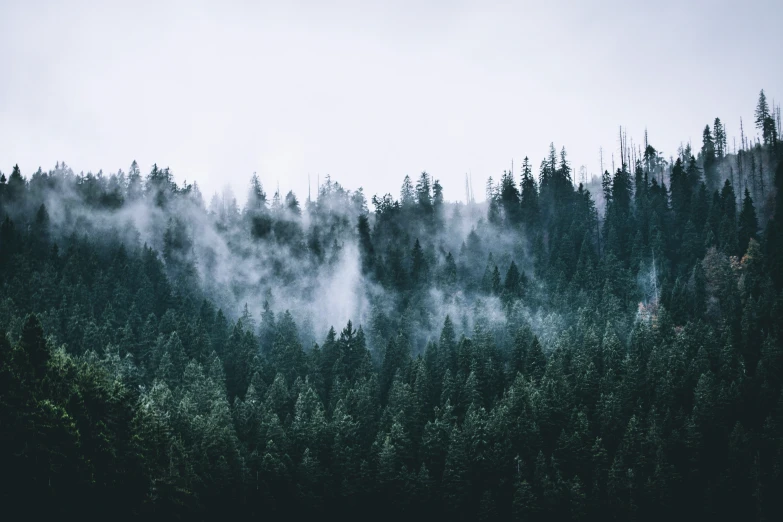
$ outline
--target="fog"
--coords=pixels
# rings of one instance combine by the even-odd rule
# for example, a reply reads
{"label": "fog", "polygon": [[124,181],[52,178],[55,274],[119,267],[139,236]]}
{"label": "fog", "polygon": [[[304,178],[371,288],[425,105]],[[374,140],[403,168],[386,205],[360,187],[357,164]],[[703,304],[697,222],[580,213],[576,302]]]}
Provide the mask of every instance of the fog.
{"label": "fog", "polygon": [[[18,162],[26,173],[65,160],[78,172],[115,172],[135,158],[146,169],[155,162],[199,183],[208,196],[229,184],[242,204],[248,177],[256,171],[268,189],[294,190],[301,198],[329,173],[351,188],[364,187],[368,194],[396,193],[400,177],[426,170],[442,180],[448,201],[463,200],[464,175],[471,171],[477,183],[508,168],[512,160],[543,157],[552,138],[568,147],[575,169],[584,164],[588,172],[600,176],[599,147],[603,147],[606,168],[618,156],[617,127],[624,124],[640,141],[645,129],[667,158],[689,140],[697,149],[704,124],[722,116],[731,137],[739,137],[741,116],[750,135],[757,90],[782,85],[782,72],[763,52],[780,54],[781,2],[771,0],[744,1],[740,10],[727,1],[598,2],[449,2],[419,3],[341,2],[327,6],[314,2],[182,2],[66,2],[12,0],[0,2],[0,144],[0,164],[5,169]],[[477,201],[485,197],[477,184]]]}
{"label": "fog", "polygon": [[[294,195],[269,194],[259,185],[263,200],[256,200],[252,190],[246,205],[240,209],[230,188],[212,196],[207,206],[198,186],[175,184],[172,172],[155,167],[144,177],[134,163],[127,173],[76,175],[64,162],[52,170],[35,172],[29,179],[32,207],[43,202],[50,218],[52,240],[64,246],[74,235],[130,248],[151,247],[163,261],[170,276],[193,282],[230,317],[238,318],[246,308],[257,323],[266,304],[276,313],[291,311],[305,341],[321,340],[330,327],[341,328],[350,320],[368,330],[380,315],[395,318],[400,311],[415,309],[422,312],[407,316],[414,353],[422,351],[427,341],[437,339],[447,314],[454,319],[458,332],[470,336],[479,325],[494,331],[504,328],[509,317],[498,297],[484,295],[477,286],[489,259],[498,265],[503,275],[514,258],[522,270],[532,272],[532,265],[526,264],[527,246],[517,233],[486,222],[487,204],[444,203],[440,218],[444,224],[434,231],[417,228],[418,224],[394,237],[403,264],[408,271],[410,249],[420,236],[432,277],[438,275],[450,253],[461,271],[478,282],[471,286],[445,291],[435,277],[423,283],[431,288],[411,307],[408,298],[384,286],[374,273],[363,271],[356,225],[360,215],[367,216],[370,227],[377,230],[379,213],[369,212],[363,192],[344,189],[339,183],[326,178],[312,200],[298,201]],[[534,324],[547,341],[555,335],[544,333],[545,316],[518,306],[514,313],[515,321]],[[91,185],[118,197],[116,205],[90,200]],[[370,343],[383,344],[387,340],[370,336]],[[11,217],[23,209],[8,208]]]}

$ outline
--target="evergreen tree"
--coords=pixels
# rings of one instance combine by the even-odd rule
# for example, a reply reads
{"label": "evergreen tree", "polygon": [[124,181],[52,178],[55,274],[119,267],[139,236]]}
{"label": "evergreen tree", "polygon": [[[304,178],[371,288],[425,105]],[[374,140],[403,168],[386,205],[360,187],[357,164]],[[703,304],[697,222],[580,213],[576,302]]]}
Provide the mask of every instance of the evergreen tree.
{"label": "evergreen tree", "polygon": [[416,186],[416,201],[422,213],[426,215],[431,213],[433,209],[433,204],[430,179],[429,175],[426,172],[422,172]]}
{"label": "evergreen tree", "polygon": [[716,180],[715,164],[716,160],[716,146],[709,125],[705,126],[703,133],[701,153],[705,178],[708,188],[713,189],[715,188]]}
{"label": "evergreen tree", "polygon": [[427,260],[424,255],[423,250],[417,237],[411,253],[411,280],[415,286],[419,286],[426,280],[428,272]]}
{"label": "evergreen tree", "polygon": [[406,175],[404,179],[400,194],[400,204],[404,207],[409,208],[416,203],[416,197],[413,185],[409,176]]}
{"label": "evergreen tree", "polygon": [[763,141],[765,145],[770,144],[774,144],[774,139],[776,139],[776,132],[774,119],[771,116],[769,106],[763,88],[759,94],[757,105],[755,111],[755,122],[756,128],[762,132]]}
{"label": "evergreen tree", "polygon": [[728,154],[727,143],[727,138],[725,129],[720,119],[716,117],[713,124],[715,152],[717,159],[721,159]]}
{"label": "evergreen tree", "polygon": [[358,223],[357,227],[359,236],[359,244],[362,263],[362,268],[365,274],[373,271],[375,261],[374,257],[375,253],[371,238],[369,220],[365,214],[361,214],[358,219]]}
{"label": "evergreen tree", "polygon": [[783,208],[783,161],[778,166],[776,171],[775,178],[776,195],[775,198],[775,211],[766,228],[765,233],[765,240],[766,250],[765,255],[769,269],[769,274],[775,285],[776,290],[783,288],[783,212],[779,211]]}
{"label": "evergreen tree", "polygon": [[538,223],[539,215],[538,188],[535,180],[532,175],[532,171],[529,159],[525,157],[522,168],[522,179],[520,183],[520,192],[521,220],[528,228],[529,232],[534,231]]}
{"label": "evergreen tree", "polygon": [[753,201],[747,188],[746,188],[739,217],[738,232],[739,252],[744,253],[747,249],[748,244],[751,239],[757,239],[758,224],[755,207]]}
{"label": "evergreen tree", "polygon": [[502,207],[504,216],[508,223],[515,224],[521,222],[521,216],[520,195],[515,182],[513,172],[509,171],[503,174],[500,185],[500,203]]}

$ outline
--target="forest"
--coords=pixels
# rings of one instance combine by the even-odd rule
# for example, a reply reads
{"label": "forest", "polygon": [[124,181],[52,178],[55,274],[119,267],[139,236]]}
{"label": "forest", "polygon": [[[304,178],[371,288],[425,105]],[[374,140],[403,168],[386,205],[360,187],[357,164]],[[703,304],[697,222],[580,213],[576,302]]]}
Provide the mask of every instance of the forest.
{"label": "forest", "polygon": [[4,511],[33,520],[56,516],[121,520],[285,520],[332,516],[343,519],[486,520],[783,520],[783,142],[779,137],[780,111],[760,91],[753,126],[731,142],[719,117],[704,127],[700,146],[685,145],[667,158],[647,140],[633,145],[621,129],[617,158],[597,177],[579,180],[564,148],[551,147],[537,169],[529,159],[486,183],[486,201],[477,203],[467,179],[464,202],[446,202],[440,181],[427,174],[404,177],[399,195],[366,195],[326,177],[313,195],[268,194],[255,174],[242,208],[228,190],[205,201],[196,183],[177,183],[169,168],[131,166],[127,172],[77,174],[64,163],[25,176],[17,165],[0,177],[0,492]]}

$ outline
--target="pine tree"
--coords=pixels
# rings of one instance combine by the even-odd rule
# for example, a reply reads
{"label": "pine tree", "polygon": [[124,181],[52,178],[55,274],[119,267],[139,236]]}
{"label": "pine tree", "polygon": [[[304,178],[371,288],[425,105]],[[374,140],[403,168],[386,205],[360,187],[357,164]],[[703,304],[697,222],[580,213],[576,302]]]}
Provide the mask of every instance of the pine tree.
{"label": "pine tree", "polygon": [[521,275],[517,267],[516,263],[512,261],[506,273],[503,286],[506,294],[512,298],[517,297],[521,294]]}
{"label": "pine tree", "polygon": [[422,172],[416,184],[416,201],[422,213],[426,215],[431,214],[433,207],[433,203],[431,189],[430,176],[426,172]]}
{"label": "pine tree", "polygon": [[774,121],[770,116],[770,110],[763,88],[759,94],[758,102],[755,111],[755,122],[756,128],[762,132],[763,140],[765,145],[769,143],[772,137],[772,130],[774,127]]}
{"label": "pine tree", "polygon": [[23,325],[17,350],[18,349],[30,373],[24,377],[30,379],[30,384],[34,387],[40,384],[45,375],[50,356],[50,352],[43,334],[43,330],[38,316],[34,314],[30,314],[26,318]]}
{"label": "pine tree", "polygon": [[738,230],[739,251],[742,255],[747,249],[750,239],[757,239],[758,224],[755,207],[753,201],[747,188],[745,188],[745,192],[739,217]]}
{"label": "pine tree", "polygon": [[713,127],[715,138],[715,152],[718,159],[722,158],[728,153],[727,148],[727,139],[725,129],[720,119],[716,117],[714,121]]}
{"label": "pine tree", "polygon": [[416,197],[413,185],[410,178],[407,174],[404,179],[400,194],[400,203],[403,207],[407,208],[411,208],[416,202]]}
{"label": "pine tree", "polygon": [[428,274],[428,265],[422,248],[418,238],[415,241],[414,246],[411,252],[411,281],[417,287],[425,282]]}
{"label": "pine tree", "polygon": [[777,167],[775,178],[776,193],[775,202],[775,211],[766,228],[765,233],[765,244],[766,248],[765,255],[768,264],[770,277],[771,277],[777,290],[783,289],[783,212],[780,210],[783,209],[783,161]]}
{"label": "pine tree", "polygon": [[456,335],[454,325],[449,315],[447,315],[444,322],[439,341],[438,375],[444,375],[448,371],[455,372],[457,364],[456,343]]}
{"label": "pine tree", "polygon": [[539,216],[538,186],[532,174],[531,166],[528,157],[524,157],[522,171],[522,178],[520,184],[520,192],[521,220],[526,226],[529,232],[533,232],[538,224]]}
{"label": "pine tree", "polygon": [[715,170],[716,152],[715,142],[713,139],[709,125],[706,125],[703,132],[703,142],[701,152],[705,177],[708,189],[714,189],[716,182],[716,174]]}
{"label": "pine tree", "polygon": [[134,201],[140,199],[143,194],[143,186],[141,172],[137,162],[134,160],[131,165],[128,172],[128,177],[126,193],[126,198],[130,201]]}
{"label": "pine tree", "polygon": [[38,254],[42,254],[49,249],[51,237],[50,222],[50,217],[46,206],[43,202],[38,209],[31,231],[33,234],[34,246]]}
{"label": "pine tree", "polygon": [[491,291],[493,295],[499,295],[501,291],[501,278],[499,270],[496,264],[491,275],[490,283]]}
{"label": "pine tree", "polygon": [[358,223],[357,227],[359,238],[359,243],[362,265],[362,269],[365,274],[371,273],[374,268],[375,260],[375,254],[373,245],[370,234],[370,227],[368,218],[365,214],[361,214],[358,219]]}
{"label": "pine tree", "polygon": [[512,224],[518,224],[521,220],[521,216],[520,195],[515,182],[513,172],[509,171],[503,173],[500,185],[500,202],[506,222]]}
{"label": "pine tree", "polygon": [[443,188],[438,179],[435,179],[432,186],[432,204],[436,230],[443,228],[443,220],[444,218],[443,213],[444,203]]}
{"label": "pine tree", "polygon": [[298,199],[295,194],[290,190],[285,197],[285,207],[291,215],[297,217],[301,216],[301,210]]}
{"label": "pine tree", "polygon": [[527,358],[527,373],[537,381],[538,381],[543,377],[546,366],[546,358],[538,338],[534,336],[533,341],[528,351]]}
{"label": "pine tree", "polygon": [[257,175],[255,172],[251,178],[250,189],[248,195],[247,205],[246,208],[256,212],[262,212],[266,210],[267,200],[267,196]]}
{"label": "pine tree", "polygon": [[13,202],[18,201],[24,194],[26,187],[26,182],[20,171],[18,164],[15,164],[13,168],[12,172],[8,180],[5,192],[9,200]]}

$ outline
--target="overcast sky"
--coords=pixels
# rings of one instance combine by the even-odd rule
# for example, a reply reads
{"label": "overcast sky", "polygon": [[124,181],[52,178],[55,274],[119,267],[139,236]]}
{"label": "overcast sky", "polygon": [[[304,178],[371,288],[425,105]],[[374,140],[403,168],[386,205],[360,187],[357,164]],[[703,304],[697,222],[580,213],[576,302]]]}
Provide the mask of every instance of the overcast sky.
{"label": "overcast sky", "polygon": [[618,148],[617,131],[620,124],[639,142],[648,127],[650,142],[669,157],[683,140],[700,146],[702,127],[719,115],[728,128],[730,147],[741,117],[752,134],[752,114],[760,88],[771,98],[783,96],[783,0],[539,1],[502,2],[416,1],[297,2],[165,1],[145,2],[0,0],[0,170],[8,173],[16,162],[27,176],[62,159],[77,172],[126,170],[135,158],[146,173],[153,163],[170,167],[177,180],[197,180],[207,198],[228,183],[243,201],[251,174],[257,171],[268,192],[293,190],[305,200],[309,173],[313,183],[328,174],[348,188],[364,187],[366,194],[398,193],[404,174],[416,176],[424,169],[443,182],[448,200],[465,199],[465,173],[471,172],[477,198],[482,200],[486,176],[498,178],[514,158],[516,174],[526,154],[537,168],[551,141],[566,148],[573,165],[598,174],[599,147],[604,147],[606,164]]}

